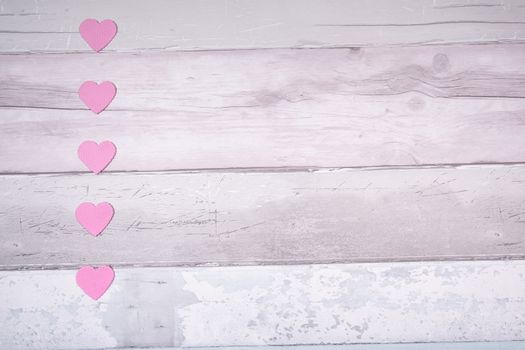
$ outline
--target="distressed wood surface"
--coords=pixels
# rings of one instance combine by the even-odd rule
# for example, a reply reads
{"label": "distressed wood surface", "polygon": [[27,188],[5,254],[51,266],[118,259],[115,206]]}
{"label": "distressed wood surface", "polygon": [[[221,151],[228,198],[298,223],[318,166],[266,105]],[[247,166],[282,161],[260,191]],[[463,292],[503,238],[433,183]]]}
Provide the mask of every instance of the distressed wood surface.
{"label": "distressed wood surface", "polygon": [[151,49],[160,50],[182,50],[238,48],[326,47],[473,42],[523,42],[525,38],[525,0],[399,0],[351,1],[296,0],[234,1],[197,0],[189,1],[153,0],[148,2],[123,0],[115,1],[82,1],[60,0],[56,1],[4,0],[0,3],[0,51],[63,51],[88,50],[78,34],[78,27],[81,21],[91,16],[98,19],[113,18],[119,25],[119,34],[107,50],[138,51]]}
{"label": "distressed wood surface", "polygon": [[[481,167],[355,170],[351,169],[279,172],[187,172],[110,174],[96,175],[10,175],[0,177],[0,265],[1,269],[52,268],[74,267],[82,264],[145,265],[260,264],[410,260],[523,258],[525,250],[525,166],[485,166]],[[116,213],[112,223],[101,236],[94,238],[85,232],[74,219],[74,209],[83,201],[101,202],[108,201],[114,206]]]}
{"label": "distressed wood surface", "polygon": [[[56,54],[0,55],[0,172],[57,172],[86,170],[75,154],[78,146],[84,139],[111,140],[117,145],[118,155],[108,170],[153,170],[307,166],[340,167],[356,166],[525,162],[525,45],[460,45],[426,47],[304,50],[266,50],[124,54]],[[98,117],[84,107],[77,95],[77,89],[84,80],[112,80],[118,87],[117,97],[107,110]]]}
{"label": "distressed wood surface", "polygon": [[[525,240],[525,164],[525,93],[525,0],[377,0],[373,1],[317,0],[76,1],[0,0],[0,326],[0,349],[244,346],[322,344],[501,341],[488,348],[521,349],[525,335],[525,259]],[[75,267],[87,264],[113,264],[117,273],[114,285],[99,302],[90,301],[74,284]],[[79,174],[85,170],[76,156],[77,145],[86,139],[114,141],[119,153],[106,174]],[[117,213],[104,235],[93,239],[74,221],[74,210],[81,201],[110,201]],[[115,19],[120,33],[103,54],[93,54],[77,33],[78,24],[87,17]],[[83,80],[113,80],[119,93],[107,112],[96,118],[79,101],[76,92]],[[387,349],[449,349],[449,345],[396,344]],[[282,264],[286,266],[200,267],[204,265],[245,265]],[[450,345],[450,349],[466,349],[473,344]],[[511,261],[433,261],[495,259]],[[335,264],[364,261],[389,263]],[[328,265],[292,265],[303,263],[332,263]]]}
{"label": "distressed wood surface", "polygon": [[116,269],[116,278],[108,292],[97,302],[86,297],[74,283],[75,270],[0,272],[0,340],[3,349],[68,348],[175,346],[190,347],[205,346],[377,343],[392,342],[492,341],[525,340],[525,261],[479,262],[428,262],[379,264],[315,265],[201,268],[152,268]]}

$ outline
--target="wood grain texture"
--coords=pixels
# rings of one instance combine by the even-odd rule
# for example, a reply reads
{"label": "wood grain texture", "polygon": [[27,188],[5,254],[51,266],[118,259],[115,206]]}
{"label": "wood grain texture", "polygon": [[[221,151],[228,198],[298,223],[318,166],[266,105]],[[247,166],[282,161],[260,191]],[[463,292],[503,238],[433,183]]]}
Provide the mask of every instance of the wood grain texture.
{"label": "wood grain texture", "polygon": [[[1,269],[50,268],[76,267],[85,263],[123,265],[280,264],[371,261],[498,258],[524,258],[525,244],[525,166],[488,166],[480,167],[358,170],[336,170],[281,172],[138,173],[91,175],[13,175],[0,177],[0,241],[2,245],[0,264]],[[101,202],[108,201],[114,206],[116,213],[112,223],[102,235],[95,238],[85,232],[75,221],[74,210],[83,201]]]}
{"label": "wood grain texture", "polygon": [[193,347],[198,346],[378,343],[389,342],[489,341],[525,340],[525,261],[520,261],[477,262],[419,262],[413,263],[286,266],[116,269],[115,283],[97,303],[86,297],[74,283],[75,270],[0,272],[0,344],[4,349],[69,348],[75,349],[163,346]]}
{"label": "wood grain texture", "polygon": [[367,2],[338,0],[327,1],[321,0],[217,0],[176,1],[166,0],[138,1],[120,0],[111,2],[99,0],[84,1],[60,0],[56,1],[2,0],[0,10],[0,51],[64,51],[87,50],[87,46],[78,35],[78,27],[82,20],[90,17],[99,19],[112,18],[119,24],[119,34],[108,49],[121,51],[217,49],[244,48],[325,47],[472,42],[523,42],[525,38],[525,0],[376,0]]}
{"label": "wood grain texture", "polygon": [[[153,170],[304,166],[339,167],[356,166],[525,162],[525,45],[460,45],[426,47],[304,50],[266,50],[124,54],[56,54],[0,55],[0,172],[57,172],[86,170],[75,154],[78,146],[84,139],[111,140],[117,145],[118,155],[108,170]],[[86,109],[77,96],[77,89],[85,80],[114,81],[118,88],[117,96],[109,108],[98,117]]]}
{"label": "wood grain texture", "polygon": [[[368,2],[339,0],[155,0],[145,1],[0,0],[0,349],[182,347],[253,346],[319,344],[345,344],[370,343],[506,341],[490,347],[521,348],[525,339],[525,259],[525,238],[525,0],[376,0]],[[73,282],[76,267],[87,264],[111,264],[117,269],[115,284],[99,302],[90,301]],[[107,172],[97,176],[85,173],[75,151],[84,139],[111,140],[119,147],[117,157]],[[74,220],[74,209],[82,201],[110,201],[116,209],[115,219],[101,237],[89,237]],[[87,17],[115,19],[120,33],[103,54],[93,54],[77,33],[78,24]],[[98,118],[79,102],[76,91],[84,80],[113,80],[119,88],[115,102]],[[393,345],[387,349],[449,349],[449,345]],[[205,265],[267,265],[280,266],[201,267]],[[463,350],[473,344],[450,345]],[[380,261],[389,263],[336,264]]]}

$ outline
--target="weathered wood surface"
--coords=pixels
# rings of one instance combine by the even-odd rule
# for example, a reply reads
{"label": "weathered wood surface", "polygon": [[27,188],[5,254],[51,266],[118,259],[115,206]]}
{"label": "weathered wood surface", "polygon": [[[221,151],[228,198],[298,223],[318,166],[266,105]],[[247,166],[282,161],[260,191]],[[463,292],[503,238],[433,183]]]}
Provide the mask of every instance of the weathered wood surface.
{"label": "weathered wood surface", "polygon": [[[525,258],[525,166],[484,166],[479,167],[358,170],[351,169],[285,172],[132,173],[93,175],[10,175],[0,177],[0,265],[2,269],[47,268],[73,267],[84,264],[151,265],[260,264],[410,260],[503,258]],[[116,213],[112,223],[102,235],[95,238],[86,233],[74,219],[74,209],[83,201],[101,202],[108,201],[114,206]]]}
{"label": "weathered wood surface", "polygon": [[[525,0],[377,0],[373,1],[319,0],[74,1],[4,0],[0,2],[0,270],[45,269],[41,271],[0,271],[0,349],[231,346],[376,343],[380,342],[525,341],[525,260],[438,262],[429,260],[525,259],[525,164],[525,128]],[[116,283],[98,303],[87,299],[74,284],[75,267],[86,264],[113,264],[117,271]],[[118,156],[103,175],[77,174],[85,170],[75,152],[84,139],[113,140],[118,146]],[[111,201],[117,214],[104,235],[91,238],[74,220],[74,210],[81,201]],[[114,80],[119,90],[116,100],[101,117],[94,117],[79,101],[76,92],[83,80]],[[77,32],[78,24],[87,17],[115,19],[120,33],[103,54],[92,54]],[[155,267],[204,264],[230,265],[287,264],[283,266],[220,267]],[[339,265],[335,262],[387,261],[391,263]],[[392,345],[392,349],[421,349],[420,345]],[[521,348],[523,343],[504,343],[502,348]],[[446,166],[442,164],[479,164],[474,166]],[[326,169],[336,167],[366,167],[361,169]],[[278,50],[235,50],[282,47]],[[332,265],[293,265],[326,262]],[[426,260],[408,264],[399,260]]]}
{"label": "weathered wood surface", "polygon": [[[525,162],[525,45],[460,45],[424,47],[302,50],[254,50],[242,51],[145,53],[0,55],[0,172],[57,172],[86,170],[75,154],[78,146],[84,139],[111,140],[117,145],[118,155],[108,170],[155,170],[260,167],[319,166],[330,167],[500,162]],[[84,80],[114,81],[118,88],[117,97],[107,110],[98,117],[84,107],[77,95],[77,89]]]}
{"label": "weathered wood surface", "polygon": [[71,348],[75,349],[136,346],[197,346],[370,343],[395,342],[496,341],[525,340],[525,261],[480,262],[428,262],[379,264],[315,265],[201,268],[152,268],[116,269],[115,283],[97,303],[86,297],[74,283],[76,270],[0,272],[0,340],[2,349]]}
{"label": "weathered wood surface", "polygon": [[57,0],[53,1],[3,0],[0,7],[0,51],[64,51],[87,50],[87,46],[77,33],[80,22],[86,18],[93,17],[98,19],[113,18],[119,25],[119,34],[107,50],[126,50],[166,49],[181,50],[239,48],[325,47],[472,42],[523,42],[525,38],[525,0],[403,0],[348,1],[298,0],[230,1],[201,0],[189,1],[155,0],[84,1]]}

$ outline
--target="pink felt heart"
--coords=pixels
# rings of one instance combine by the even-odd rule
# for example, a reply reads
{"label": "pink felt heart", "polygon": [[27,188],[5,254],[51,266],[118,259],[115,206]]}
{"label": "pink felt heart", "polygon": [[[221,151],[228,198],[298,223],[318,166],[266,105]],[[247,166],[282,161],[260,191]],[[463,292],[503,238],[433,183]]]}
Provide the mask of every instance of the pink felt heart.
{"label": "pink felt heart", "polygon": [[104,202],[97,205],[88,202],[84,202],[79,205],[74,213],[79,224],[85,228],[91,235],[96,236],[100,234],[108,225],[112,219],[114,214],[114,210],[110,203]]}
{"label": "pink felt heart", "polygon": [[110,266],[103,266],[96,268],[89,266],[84,266],[77,271],[76,278],[77,285],[90,297],[95,300],[99,299],[107,290],[110,286],[114,280],[115,274],[113,270]]}
{"label": "pink felt heart", "polygon": [[112,82],[106,81],[100,84],[92,81],[85,81],[80,87],[78,92],[80,98],[88,108],[92,110],[94,113],[98,114],[108,107],[108,106],[116,95],[116,86]]}
{"label": "pink felt heart", "polygon": [[110,43],[115,36],[117,32],[117,25],[113,20],[107,19],[100,22],[94,19],[85,19],[80,25],[79,30],[82,37],[88,44],[91,48],[97,52],[101,51],[104,48]]}
{"label": "pink felt heart", "polygon": [[78,148],[77,152],[78,156],[82,162],[86,165],[88,169],[97,174],[103,171],[109,164],[113,159],[116,153],[116,146],[110,141],[104,141],[98,144],[94,141],[87,140],[83,142]]}

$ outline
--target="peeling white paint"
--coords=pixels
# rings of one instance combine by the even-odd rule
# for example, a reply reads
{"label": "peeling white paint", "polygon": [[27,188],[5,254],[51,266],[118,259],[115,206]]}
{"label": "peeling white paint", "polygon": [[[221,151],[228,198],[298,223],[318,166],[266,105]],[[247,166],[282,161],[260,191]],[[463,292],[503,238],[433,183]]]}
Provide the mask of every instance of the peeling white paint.
{"label": "peeling white paint", "polygon": [[115,290],[110,290],[100,301],[95,302],[84,296],[75,283],[75,271],[42,271],[36,272],[22,271],[14,273],[6,273],[0,272],[0,299],[2,304],[0,308],[0,349],[40,349],[63,348],[70,346],[77,348],[90,348],[94,343],[98,347],[115,347],[117,343],[113,336],[103,326],[103,316],[106,311],[105,302],[114,296]]}
{"label": "peeling white paint", "polygon": [[144,268],[116,269],[116,279],[109,292],[97,302],[84,296],[74,281],[75,270],[0,272],[0,349],[83,348],[139,346],[217,346],[361,343],[525,340],[525,261],[465,261],[461,262],[431,262],[330,265],[176,268]]}
{"label": "peeling white paint", "polygon": [[[297,267],[250,267],[227,269],[213,277],[199,271],[185,274],[186,290],[193,293],[199,301],[180,309],[179,315],[183,321],[185,341],[182,346],[287,344],[362,343],[408,341],[423,342],[427,341],[516,340],[525,336],[525,323],[523,262],[503,263],[499,262],[459,263],[374,264],[366,265],[320,265]],[[236,283],[245,278],[245,284]],[[230,270],[229,278],[223,278]],[[233,282],[233,288],[226,287]]]}

